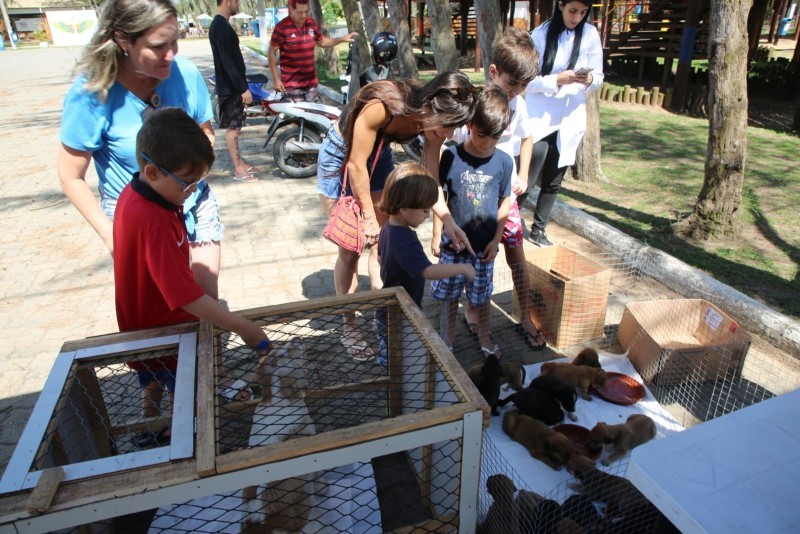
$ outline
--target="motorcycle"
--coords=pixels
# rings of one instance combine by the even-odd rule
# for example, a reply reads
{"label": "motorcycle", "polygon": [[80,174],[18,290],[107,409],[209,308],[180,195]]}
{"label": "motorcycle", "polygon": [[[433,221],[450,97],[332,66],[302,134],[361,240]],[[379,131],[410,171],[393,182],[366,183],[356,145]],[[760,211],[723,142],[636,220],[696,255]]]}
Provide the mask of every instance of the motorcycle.
{"label": "motorcycle", "polygon": [[[338,120],[341,110],[335,107],[322,104],[302,101],[294,101],[281,92],[269,92],[265,87],[268,80],[267,76],[262,74],[246,75],[248,85],[254,101],[244,109],[247,117],[273,117],[262,147],[266,149],[278,130],[287,126],[291,126],[280,133],[273,144],[273,157],[279,169],[287,176],[294,178],[306,178],[316,174],[318,153],[322,142],[334,120]],[[215,120],[219,124],[217,95],[214,91],[213,102]],[[208,81],[215,86],[215,76],[210,76]]]}

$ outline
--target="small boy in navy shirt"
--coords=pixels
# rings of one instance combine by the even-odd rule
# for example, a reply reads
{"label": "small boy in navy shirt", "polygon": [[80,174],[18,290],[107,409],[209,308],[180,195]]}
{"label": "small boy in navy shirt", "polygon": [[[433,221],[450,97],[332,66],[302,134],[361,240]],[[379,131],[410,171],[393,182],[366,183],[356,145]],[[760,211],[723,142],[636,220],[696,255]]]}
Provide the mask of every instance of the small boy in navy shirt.
{"label": "small boy in navy shirt", "polygon": [[[471,281],[475,278],[475,268],[468,264],[432,264],[426,255],[414,229],[424,222],[438,198],[438,187],[435,180],[424,167],[414,162],[406,162],[395,168],[387,178],[379,208],[390,216],[380,232],[378,250],[380,262],[380,274],[384,287],[404,287],[417,305],[421,305],[426,280],[436,280],[444,278],[455,277]],[[385,310],[378,314],[378,330],[381,341],[379,361],[385,362],[385,338],[382,334],[385,330]]]}

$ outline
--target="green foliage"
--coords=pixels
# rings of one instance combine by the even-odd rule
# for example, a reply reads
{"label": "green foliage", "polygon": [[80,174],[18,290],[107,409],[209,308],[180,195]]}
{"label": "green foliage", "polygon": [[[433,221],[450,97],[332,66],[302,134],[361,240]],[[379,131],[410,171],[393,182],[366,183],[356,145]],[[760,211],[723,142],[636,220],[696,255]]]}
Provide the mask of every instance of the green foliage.
{"label": "green foliage", "polygon": [[787,58],[778,57],[765,61],[752,61],[748,70],[748,95],[753,96],[760,96],[786,98],[794,96],[792,89],[795,75],[795,68]]}
{"label": "green foliage", "polygon": [[323,18],[326,25],[332,25],[344,18],[344,13],[340,0],[323,0],[322,3]]}

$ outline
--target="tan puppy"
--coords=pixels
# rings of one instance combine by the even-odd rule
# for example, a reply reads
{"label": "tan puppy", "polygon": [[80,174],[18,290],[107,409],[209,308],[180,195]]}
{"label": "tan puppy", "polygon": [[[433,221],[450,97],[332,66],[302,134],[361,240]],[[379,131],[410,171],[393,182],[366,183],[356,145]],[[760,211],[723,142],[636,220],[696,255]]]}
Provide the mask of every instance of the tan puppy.
{"label": "tan puppy", "polygon": [[599,368],[563,363],[558,363],[548,362],[541,365],[541,375],[551,375],[572,386],[576,387],[584,400],[592,400],[588,393],[589,386],[598,388],[605,384],[607,377],[606,372]]}
{"label": "tan puppy", "polygon": [[578,479],[579,483],[570,484],[571,488],[595,501],[599,501],[604,503],[619,515],[639,506],[645,506],[650,503],[639,490],[628,480],[619,476],[609,474],[599,470],[591,459],[576,454],[571,457],[567,466],[569,471]]}
{"label": "tan puppy", "polygon": [[496,474],[489,477],[486,484],[488,493],[493,497],[493,502],[488,511],[485,520],[477,529],[477,533],[502,533],[517,534],[519,530],[518,508],[515,502],[514,495],[516,488],[512,480],[504,474]]}
{"label": "tan puppy", "polygon": [[571,361],[572,365],[579,365],[593,367],[597,368],[601,368],[599,361],[599,356],[596,350],[589,348],[585,348]]}
{"label": "tan puppy", "polygon": [[513,439],[525,446],[533,457],[543,462],[556,471],[560,470],[562,466],[566,465],[572,455],[572,446],[570,440],[563,434],[554,430],[542,422],[532,417],[521,414],[517,411],[504,413],[502,426],[504,431]]}
{"label": "tan puppy", "polygon": [[526,376],[524,367],[522,364],[510,362],[506,363],[501,363],[504,375],[504,380],[507,382],[508,386],[516,391],[522,391]]}
{"label": "tan puppy", "polygon": [[632,414],[627,419],[625,424],[611,425],[601,422],[595,425],[590,434],[590,438],[587,445],[590,451],[595,451],[602,448],[604,444],[614,443],[615,452],[602,461],[603,465],[609,465],[626,454],[628,450],[645,443],[655,438],[657,431],[655,423],[650,417],[642,414]]}

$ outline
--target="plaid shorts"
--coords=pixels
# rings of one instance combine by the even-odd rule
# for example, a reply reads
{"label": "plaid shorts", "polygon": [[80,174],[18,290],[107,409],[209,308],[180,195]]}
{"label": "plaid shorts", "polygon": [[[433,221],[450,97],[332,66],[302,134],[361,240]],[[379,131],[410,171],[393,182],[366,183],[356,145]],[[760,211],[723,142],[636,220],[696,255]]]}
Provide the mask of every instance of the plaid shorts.
{"label": "plaid shorts", "polygon": [[510,208],[508,217],[506,222],[501,240],[502,244],[510,248],[516,248],[523,245],[523,227],[519,205],[515,197]]}
{"label": "plaid shorts", "polygon": [[480,306],[489,300],[493,291],[493,270],[494,262],[485,263],[481,260],[480,255],[472,256],[465,254],[454,254],[452,251],[442,248],[439,264],[470,264],[476,269],[476,277],[472,282],[468,282],[465,276],[461,275],[431,282],[431,294],[434,299],[441,301],[451,301],[459,299],[462,292],[466,286],[467,297],[472,306]]}
{"label": "plaid shorts", "polygon": [[220,128],[235,130],[241,129],[244,123],[245,117],[245,106],[241,95],[235,94],[222,97],[219,97],[219,124]]}

